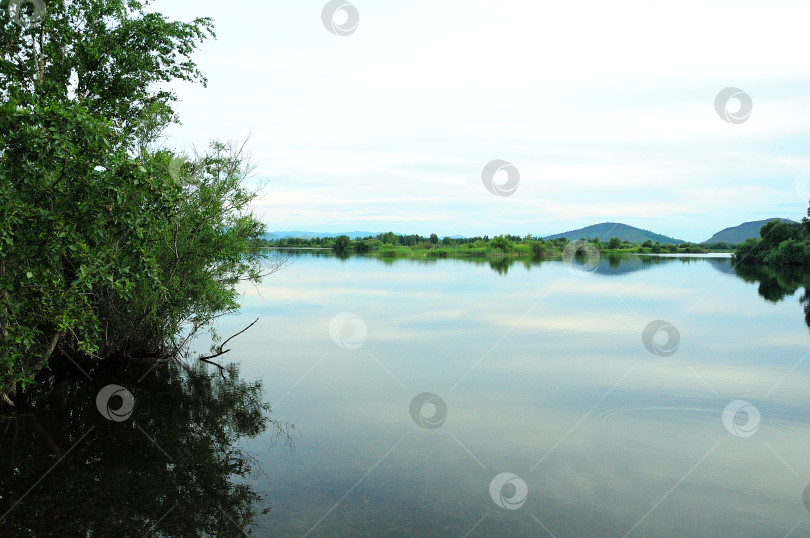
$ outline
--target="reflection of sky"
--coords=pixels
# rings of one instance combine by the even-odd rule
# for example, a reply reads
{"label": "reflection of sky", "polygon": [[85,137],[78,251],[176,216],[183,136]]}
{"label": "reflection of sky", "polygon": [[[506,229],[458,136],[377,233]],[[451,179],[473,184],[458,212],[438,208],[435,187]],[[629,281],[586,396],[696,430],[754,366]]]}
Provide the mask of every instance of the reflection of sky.
{"label": "reflection of sky", "polygon": [[[222,322],[224,334],[261,317],[254,329],[232,341],[231,359],[242,361],[243,376],[262,378],[276,418],[292,421],[301,432],[295,452],[268,455],[266,487],[274,509],[256,530],[303,534],[407,433],[407,437],[320,524],[313,535],[412,533],[463,536],[484,514],[489,514],[470,536],[489,536],[519,531],[543,535],[532,514],[557,535],[623,535],[697,464],[701,462],[634,531],[638,535],[783,535],[799,522],[795,535],[810,533],[810,517],[800,499],[810,477],[806,453],[810,440],[808,395],[810,359],[793,368],[807,352],[810,339],[796,295],[776,305],[759,299],[755,286],[716,270],[706,261],[670,261],[617,276],[575,277],[558,262],[512,266],[504,277],[485,265],[453,260],[425,263],[354,258],[344,261],[304,256],[257,287],[247,287],[243,315]],[[502,471],[514,472],[528,482],[529,498],[519,511],[502,510],[488,498],[489,480]],[[746,440],[726,432],[720,419],[724,406],[737,398],[753,403],[763,415],[758,433]],[[411,398],[428,390],[448,402],[447,422],[436,431],[418,429],[407,413]],[[681,346],[672,357],[655,357],[642,346],[641,333],[648,322],[659,318],[670,322],[680,330]],[[368,340],[357,350],[341,349],[330,340],[329,321],[340,312],[352,312],[367,322]],[[250,443],[261,459],[263,440]]]}

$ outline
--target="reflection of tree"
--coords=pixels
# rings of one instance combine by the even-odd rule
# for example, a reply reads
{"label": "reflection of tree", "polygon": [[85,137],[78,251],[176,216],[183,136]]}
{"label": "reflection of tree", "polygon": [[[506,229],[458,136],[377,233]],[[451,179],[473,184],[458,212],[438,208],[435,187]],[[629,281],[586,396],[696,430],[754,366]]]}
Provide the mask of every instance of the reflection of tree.
{"label": "reflection of tree", "polygon": [[[640,255],[631,253],[611,253],[601,258],[600,263],[594,272],[600,276],[617,277],[640,271],[677,263],[686,264],[709,263],[716,269],[726,273],[730,267],[730,259],[725,257],[721,258],[706,258],[683,256]],[[494,271],[505,276],[513,264],[521,262],[528,270],[546,264],[560,263],[559,258],[546,257],[538,258],[503,256],[494,256],[490,257],[450,257],[457,263],[480,265],[487,265]],[[372,258],[385,265],[406,264],[434,264],[449,257],[443,256],[423,258],[398,257],[394,256],[380,256]],[[284,250],[291,257],[338,257],[332,249],[318,250],[299,249],[301,250]],[[578,252],[575,259],[577,263],[584,265],[589,263],[587,254]],[[346,254],[342,259],[356,256],[353,254]]]}
{"label": "reflection of tree", "polygon": [[806,286],[808,273],[801,268],[789,267],[780,268],[764,266],[756,266],[744,264],[737,264],[734,269],[735,274],[746,282],[753,283],[759,283],[758,294],[770,302],[780,302],[786,297],[792,295],[801,287]]}
{"label": "reflection of tree", "polygon": [[792,296],[800,287],[805,289],[799,299],[804,309],[806,323],[810,328],[810,295],[808,291],[810,287],[810,273],[806,268],[796,267],[759,266],[744,264],[737,264],[734,269],[735,274],[746,282],[759,283],[758,294],[769,302],[779,302],[788,296]]}
{"label": "reflection of tree", "polygon": [[515,260],[511,258],[505,257],[493,257],[489,259],[489,264],[492,269],[497,272],[501,275],[506,275],[511,265]]}
{"label": "reflection of tree", "polygon": [[[0,522],[2,535],[73,536],[108,535],[242,535],[262,509],[263,498],[243,479],[259,472],[252,457],[236,446],[239,438],[256,436],[270,427],[273,439],[289,442],[288,426],[269,419],[269,407],[262,402],[262,384],[240,381],[236,365],[228,366],[229,379],[208,375],[204,370],[173,365],[153,370],[140,384],[130,371],[114,377],[110,371],[91,371],[97,383],[53,378],[31,393],[25,405],[13,415],[0,416],[0,493],[0,516],[22,497],[22,501]],[[110,383],[123,385],[135,396],[135,406],[132,416],[124,422],[110,422],[99,413],[95,400],[100,388]],[[53,470],[24,497],[25,492],[53,466]],[[110,402],[113,409],[121,405],[117,397]]]}

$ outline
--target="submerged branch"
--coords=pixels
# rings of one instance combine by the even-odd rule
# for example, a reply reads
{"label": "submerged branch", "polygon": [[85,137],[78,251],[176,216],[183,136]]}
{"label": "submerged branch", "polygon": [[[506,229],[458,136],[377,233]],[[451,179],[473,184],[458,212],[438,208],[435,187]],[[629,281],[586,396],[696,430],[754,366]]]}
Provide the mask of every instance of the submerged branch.
{"label": "submerged branch", "polygon": [[256,318],[253,322],[243,329],[227,339],[217,348],[217,352],[211,355],[199,357],[200,360],[206,363],[211,364],[219,368],[220,375],[225,379],[224,370],[223,366],[210,360],[225,354],[231,351],[230,349],[224,349],[224,346],[231,340],[237,336],[245,332],[258,322],[259,318]]}

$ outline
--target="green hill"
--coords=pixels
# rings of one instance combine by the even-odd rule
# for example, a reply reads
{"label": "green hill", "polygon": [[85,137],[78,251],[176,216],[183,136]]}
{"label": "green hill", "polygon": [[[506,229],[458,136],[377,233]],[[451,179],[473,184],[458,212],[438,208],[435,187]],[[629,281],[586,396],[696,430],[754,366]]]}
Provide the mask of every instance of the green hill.
{"label": "green hill", "polygon": [[624,224],[607,222],[588,226],[583,228],[545,237],[545,239],[552,239],[565,237],[572,241],[583,238],[587,239],[598,237],[600,241],[605,242],[609,241],[613,237],[617,237],[623,241],[627,241],[635,243],[642,243],[649,240],[663,244],[682,244],[684,241]]}
{"label": "green hill", "polygon": [[718,242],[735,243],[735,244],[744,242],[747,238],[760,238],[759,232],[761,227],[771,220],[781,220],[790,223],[796,222],[789,219],[772,218],[763,220],[746,222],[734,227],[730,227],[722,230],[716,233],[703,243],[714,243]]}

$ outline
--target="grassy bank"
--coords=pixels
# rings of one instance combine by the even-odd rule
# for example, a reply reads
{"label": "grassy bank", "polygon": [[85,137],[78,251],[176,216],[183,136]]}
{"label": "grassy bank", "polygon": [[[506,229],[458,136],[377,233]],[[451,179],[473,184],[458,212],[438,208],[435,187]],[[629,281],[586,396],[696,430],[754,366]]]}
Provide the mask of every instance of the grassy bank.
{"label": "grassy bank", "polygon": [[390,233],[353,240],[346,236],[327,238],[262,240],[261,246],[279,248],[330,248],[339,253],[355,253],[384,258],[412,258],[416,259],[439,258],[477,258],[481,259],[508,258],[534,259],[560,257],[565,249],[578,250],[588,245],[588,249],[596,249],[602,254],[690,254],[716,252],[733,252],[733,245],[723,244],[701,245],[686,243],[678,245],[647,242],[643,243],[632,243],[613,238],[608,242],[601,242],[598,238],[584,239],[570,245],[567,238],[547,240],[529,235],[524,237],[510,236],[455,238],[446,237],[440,240],[435,234],[425,238],[417,235],[401,236]]}

